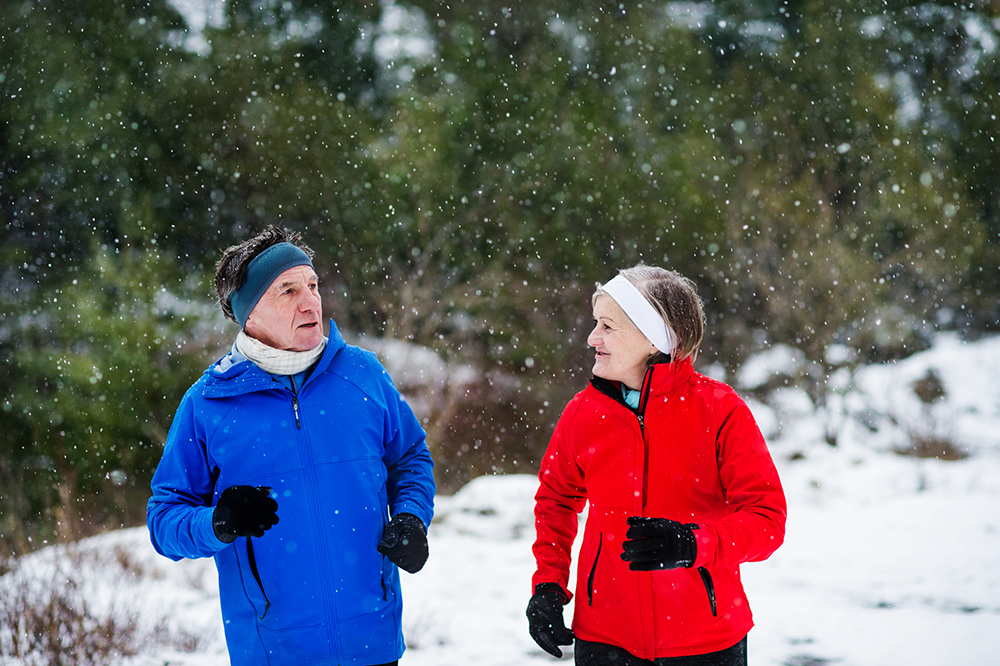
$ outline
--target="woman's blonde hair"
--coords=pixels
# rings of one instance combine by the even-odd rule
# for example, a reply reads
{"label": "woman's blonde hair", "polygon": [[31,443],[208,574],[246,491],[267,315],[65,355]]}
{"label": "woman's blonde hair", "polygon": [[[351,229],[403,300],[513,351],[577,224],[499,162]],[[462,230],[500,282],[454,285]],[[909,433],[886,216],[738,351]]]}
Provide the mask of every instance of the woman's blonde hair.
{"label": "woman's blonde hair", "polygon": [[[620,270],[619,274],[629,280],[657,310],[677,336],[678,341],[671,361],[677,362],[689,357],[695,359],[704,335],[704,316],[703,307],[693,282],[674,271],[640,264],[636,266]],[[649,364],[667,361],[669,357],[661,352],[650,356]],[[609,295],[599,286],[593,294],[592,303],[596,302],[598,295]]]}

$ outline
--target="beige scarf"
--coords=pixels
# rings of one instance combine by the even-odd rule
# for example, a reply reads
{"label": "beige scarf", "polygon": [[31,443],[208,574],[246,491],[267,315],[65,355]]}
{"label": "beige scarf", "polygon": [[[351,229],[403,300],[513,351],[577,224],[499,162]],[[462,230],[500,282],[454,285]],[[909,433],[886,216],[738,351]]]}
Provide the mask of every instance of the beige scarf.
{"label": "beige scarf", "polygon": [[269,374],[286,375],[295,375],[308,369],[319,357],[325,349],[328,340],[325,336],[320,343],[313,349],[300,352],[276,349],[261,342],[249,336],[241,330],[238,335],[236,341],[237,350]]}

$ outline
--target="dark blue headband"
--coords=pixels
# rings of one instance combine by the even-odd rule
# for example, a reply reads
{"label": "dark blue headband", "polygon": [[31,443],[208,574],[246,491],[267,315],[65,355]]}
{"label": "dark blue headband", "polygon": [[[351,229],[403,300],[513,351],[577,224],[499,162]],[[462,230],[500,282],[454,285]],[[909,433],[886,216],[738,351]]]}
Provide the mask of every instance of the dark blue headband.
{"label": "dark blue headband", "polygon": [[244,327],[249,316],[258,302],[276,278],[285,271],[296,266],[313,266],[311,259],[302,249],[290,243],[283,242],[268,247],[250,262],[245,283],[230,296],[230,304],[234,315],[240,326]]}

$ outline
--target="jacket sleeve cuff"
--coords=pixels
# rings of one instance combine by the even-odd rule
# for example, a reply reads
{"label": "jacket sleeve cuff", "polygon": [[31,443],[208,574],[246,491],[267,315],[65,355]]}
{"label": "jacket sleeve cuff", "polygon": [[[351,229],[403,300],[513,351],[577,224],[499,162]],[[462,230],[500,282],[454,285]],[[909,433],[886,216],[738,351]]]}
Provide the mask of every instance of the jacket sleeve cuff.
{"label": "jacket sleeve cuff", "polygon": [[710,566],[717,548],[717,536],[714,530],[702,524],[699,529],[691,530],[695,538],[697,547],[696,557],[692,568],[696,568],[704,566]]}
{"label": "jacket sleeve cuff", "polygon": [[203,545],[210,552],[206,556],[210,557],[232,544],[223,542],[216,536],[213,525],[213,515],[214,509],[210,508],[206,508],[206,510],[199,511],[195,521],[193,521],[192,528],[194,532],[195,542]]}
{"label": "jacket sleeve cuff", "polygon": [[562,585],[554,582],[546,582],[535,585],[534,592],[536,594],[543,591],[558,591],[564,598],[563,605],[568,604],[572,596]]}
{"label": "jacket sleeve cuff", "polygon": [[392,507],[391,513],[393,517],[403,513],[408,513],[414,515],[423,523],[425,530],[429,529],[432,517],[430,512],[414,503],[410,502],[401,502]]}

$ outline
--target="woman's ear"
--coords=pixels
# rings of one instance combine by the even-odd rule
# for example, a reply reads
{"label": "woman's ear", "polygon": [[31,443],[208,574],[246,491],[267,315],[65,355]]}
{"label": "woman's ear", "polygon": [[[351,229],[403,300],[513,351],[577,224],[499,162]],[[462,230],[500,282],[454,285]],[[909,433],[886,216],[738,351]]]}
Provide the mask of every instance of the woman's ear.
{"label": "woman's ear", "polygon": [[647,367],[656,364],[669,363],[672,357],[668,354],[664,354],[654,347],[653,352],[649,356],[647,360]]}

